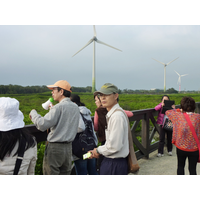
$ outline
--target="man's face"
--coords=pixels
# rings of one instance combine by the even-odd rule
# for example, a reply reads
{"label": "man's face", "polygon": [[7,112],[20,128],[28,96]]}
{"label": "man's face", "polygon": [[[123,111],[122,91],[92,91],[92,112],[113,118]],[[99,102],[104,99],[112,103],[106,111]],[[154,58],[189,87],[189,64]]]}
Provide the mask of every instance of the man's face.
{"label": "man's face", "polygon": [[54,100],[60,102],[61,96],[62,98],[62,92],[63,94],[62,88],[59,92],[58,89],[59,88],[53,88],[52,92],[52,96]]}
{"label": "man's face", "polygon": [[104,107],[109,111],[110,111],[112,107],[116,104],[117,104],[117,102],[118,94],[112,94],[108,95],[100,94],[100,99],[103,107]]}

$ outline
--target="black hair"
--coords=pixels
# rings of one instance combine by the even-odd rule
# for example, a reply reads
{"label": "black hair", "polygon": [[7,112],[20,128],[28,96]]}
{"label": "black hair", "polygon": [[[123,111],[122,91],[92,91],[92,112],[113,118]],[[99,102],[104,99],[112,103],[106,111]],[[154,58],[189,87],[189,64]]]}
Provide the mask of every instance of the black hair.
{"label": "black hair", "polygon": [[182,110],[185,112],[194,112],[196,107],[195,100],[191,97],[183,97],[181,101],[181,105],[180,105]]}
{"label": "black hair", "polygon": [[80,101],[80,97],[79,96],[75,94],[71,94],[71,98],[70,96],[71,101],[75,103],[79,106],[85,106],[85,104]]}
{"label": "black hair", "polygon": [[99,100],[100,102],[100,99],[99,94],[95,94],[97,95],[94,95],[94,100],[95,98],[96,96]]}
{"label": "black hair", "polygon": [[96,96],[101,104],[102,105],[99,95],[100,94],[96,94],[95,96],[94,94],[94,101]]}
{"label": "black hair", "polygon": [[170,99],[168,95],[163,95],[161,99],[161,101],[162,101],[164,97],[168,97],[169,101]]}
{"label": "black hair", "polygon": [[[18,129],[7,131],[0,131],[0,159],[2,162],[4,158],[7,154],[11,154],[11,153],[15,146],[18,140],[20,147],[21,141],[21,137],[25,137],[24,138],[26,142],[26,146],[25,151],[30,148],[35,146],[36,144],[36,142],[33,136],[27,132],[27,130],[23,128],[24,129]],[[14,155],[14,156],[18,154],[19,148],[19,146],[17,150]]]}
{"label": "black hair", "polygon": [[[119,102],[119,96],[118,94],[117,102]],[[112,93],[115,94],[117,93]]]}
{"label": "black hair", "polygon": [[70,97],[71,96],[71,92],[64,89],[59,87],[57,87],[58,91],[58,92],[62,89],[63,89],[63,95],[66,97]]}

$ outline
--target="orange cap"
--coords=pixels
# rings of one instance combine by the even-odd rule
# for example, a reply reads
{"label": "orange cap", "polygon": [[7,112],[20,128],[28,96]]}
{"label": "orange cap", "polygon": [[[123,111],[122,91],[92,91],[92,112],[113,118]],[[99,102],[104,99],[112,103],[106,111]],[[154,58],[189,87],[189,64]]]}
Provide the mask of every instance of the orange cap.
{"label": "orange cap", "polygon": [[71,90],[71,86],[68,82],[64,80],[59,80],[61,81],[57,81],[54,85],[47,85],[48,88],[52,90],[54,89],[52,88],[59,87],[65,90],[72,92]]}

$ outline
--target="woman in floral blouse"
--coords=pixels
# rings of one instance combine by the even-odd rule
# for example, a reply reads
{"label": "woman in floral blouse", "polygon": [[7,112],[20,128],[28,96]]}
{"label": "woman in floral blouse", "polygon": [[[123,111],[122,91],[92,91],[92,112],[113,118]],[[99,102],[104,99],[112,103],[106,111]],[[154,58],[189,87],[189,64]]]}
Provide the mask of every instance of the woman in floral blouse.
{"label": "woman in floral blouse", "polygon": [[199,155],[198,146],[195,140],[188,124],[183,113],[187,113],[188,114],[200,142],[200,114],[194,113],[195,109],[195,102],[193,98],[189,97],[183,97],[181,101],[181,110],[179,109],[175,110],[170,110],[166,111],[166,114],[173,124],[173,133],[172,142],[177,148],[177,153],[178,165],[177,174],[180,175],[184,175],[185,162],[187,157],[188,157],[190,175],[196,175],[196,167]]}

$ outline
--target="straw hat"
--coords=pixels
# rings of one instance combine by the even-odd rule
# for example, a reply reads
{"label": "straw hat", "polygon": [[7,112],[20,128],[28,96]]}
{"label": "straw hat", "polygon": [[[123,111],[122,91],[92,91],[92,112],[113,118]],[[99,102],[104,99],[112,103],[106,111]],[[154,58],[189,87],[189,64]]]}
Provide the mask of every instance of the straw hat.
{"label": "straw hat", "polygon": [[25,124],[23,120],[24,118],[23,114],[19,109],[19,101],[13,98],[7,97],[0,97],[0,131],[8,131],[20,128],[23,128]]}

